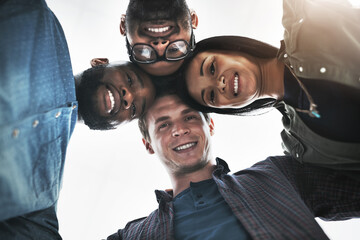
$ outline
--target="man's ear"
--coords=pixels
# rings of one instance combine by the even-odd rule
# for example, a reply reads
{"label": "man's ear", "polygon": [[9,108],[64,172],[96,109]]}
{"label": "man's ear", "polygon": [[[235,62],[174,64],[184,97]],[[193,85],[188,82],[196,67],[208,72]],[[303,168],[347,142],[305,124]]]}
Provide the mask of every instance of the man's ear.
{"label": "man's ear", "polygon": [[212,137],[215,133],[214,127],[214,123],[212,118],[210,118],[210,125],[209,123],[210,130],[210,134]]}
{"label": "man's ear", "polygon": [[91,66],[94,67],[99,65],[108,64],[109,62],[110,61],[106,58],[93,58],[90,62]]}
{"label": "man's ear", "polygon": [[146,148],[146,149],[149,153],[150,154],[154,154],[154,150],[152,148],[151,144],[148,142],[143,138],[142,137],[142,141],[144,145]]}
{"label": "man's ear", "polygon": [[120,27],[120,31],[121,35],[125,36],[126,34],[126,29],[125,25],[126,15],[124,14],[121,15]]}
{"label": "man's ear", "polygon": [[194,10],[190,10],[191,20],[193,30],[194,29],[196,29],[198,25],[198,17],[195,11]]}

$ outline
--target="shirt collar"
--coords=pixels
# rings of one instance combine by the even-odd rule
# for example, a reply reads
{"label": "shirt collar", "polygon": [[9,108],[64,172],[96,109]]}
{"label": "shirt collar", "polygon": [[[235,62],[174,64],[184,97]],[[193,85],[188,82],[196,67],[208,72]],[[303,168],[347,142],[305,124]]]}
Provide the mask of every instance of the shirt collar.
{"label": "shirt collar", "polygon": [[[160,205],[164,202],[171,202],[173,199],[173,191],[170,189],[168,189],[164,191],[162,190],[155,190],[155,193],[157,201]],[[222,159],[217,157],[216,160],[216,166],[213,172],[214,177],[215,176],[219,176],[223,174],[226,174],[231,171],[230,170],[227,163]]]}
{"label": "shirt collar", "polygon": [[216,161],[217,164],[215,169],[214,172],[214,174],[216,170],[217,171],[221,170],[222,175],[223,174],[226,174],[230,172],[230,170],[227,163],[226,164],[225,160],[222,159],[218,157],[217,156]]}

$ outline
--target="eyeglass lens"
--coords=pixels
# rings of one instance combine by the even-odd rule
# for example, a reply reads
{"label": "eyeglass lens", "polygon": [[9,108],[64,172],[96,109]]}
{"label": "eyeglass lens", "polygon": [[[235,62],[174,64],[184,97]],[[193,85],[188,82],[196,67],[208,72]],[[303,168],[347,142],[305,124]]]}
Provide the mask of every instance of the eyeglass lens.
{"label": "eyeglass lens", "polygon": [[[165,58],[169,60],[176,60],[185,56],[188,52],[189,51],[188,46],[185,41],[180,40],[178,41],[172,42],[171,44],[167,46],[165,54]],[[147,62],[156,60],[157,56],[155,51],[151,46],[143,44],[138,44],[134,46],[132,50],[134,59],[138,61],[142,61]]]}
{"label": "eyeglass lens", "polygon": [[143,61],[152,61],[156,59],[156,54],[153,48],[147,45],[141,44],[137,45],[135,45],[132,51],[133,51],[133,57],[136,59],[134,60]]}
{"label": "eyeglass lens", "polygon": [[183,41],[177,41],[175,42],[174,42],[168,46],[165,55],[166,59],[170,59],[175,60],[182,57],[186,55],[188,51],[188,47],[186,43]]}

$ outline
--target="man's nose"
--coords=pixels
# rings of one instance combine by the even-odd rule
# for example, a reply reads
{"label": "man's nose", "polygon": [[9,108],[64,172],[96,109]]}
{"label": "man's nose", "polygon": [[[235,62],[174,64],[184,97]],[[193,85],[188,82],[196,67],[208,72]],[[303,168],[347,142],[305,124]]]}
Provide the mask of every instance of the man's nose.
{"label": "man's nose", "polygon": [[133,93],[130,91],[125,87],[124,86],[121,90],[122,100],[122,104],[124,109],[129,109],[133,101],[134,97]]}
{"label": "man's nose", "polygon": [[224,76],[220,76],[217,80],[217,87],[222,94],[225,90],[226,84],[227,83],[225,78]]}
{"label": "man's nose", "polygon": [[166,48],[168,46],[169,42],[170,41],[166,40],[159,39],[151,42],[151,46],[156,50],[159,56],[163,56]]}
{"label": "man's nose", "polygon": [[183,135],[186,135],[190,133],[190,129],[182,124],[174,124],[173,127],[172,136],[175,137],[179,137]]}

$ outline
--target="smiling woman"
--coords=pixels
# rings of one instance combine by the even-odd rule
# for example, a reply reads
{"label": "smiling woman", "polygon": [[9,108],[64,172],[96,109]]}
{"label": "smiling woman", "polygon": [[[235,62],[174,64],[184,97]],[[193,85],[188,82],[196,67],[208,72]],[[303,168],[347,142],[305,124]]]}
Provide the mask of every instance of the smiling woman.
{"label": "smiling woman", "polygon": [[275,103],[274,98],[269,98],[279,96],[276,86],[281,85],[280,81],[272,81],[271,84],[265,84],[263,77],[265,67],[272,66],[280,71],[283,69],[277,62],[273,60],[277,55],[278,49],[268,44],[252,39],[244,37],[228,36],[214,37],[203,40],[198,43],[194,53],[194,57],[188,60],[184,65],[186,81],[178,81],[178,92],[191,106],[202,111],[219,113],[223,114],[254,115],[258,114],[262,108],[267,108]]}
{"label": "smiling woman", "polygon": [[[186,78],[189,79],[187,86],[191,96],[196,96],[195,99],[205,105],[221,108],[239,107],[250,104],[256,99],[262,97],[264,93],[261,92],[263,84],[261,81],[261,66],[258,59],[246,54],[235,54],[231,52],[221,51],[207,51],[199,54],[186,71]],[[220,72],[220,77],[218,74]]]}
{"label": "smiling woman", "polygon": [[[284,128],[282,135],[284,151],[299,161],[342,170],[351,170],[347,173],[358,180],[360,176],[356,171],[360,171],[360,124],[360,89],[359,78],[360,50],[359,45],[360,27],[352,24],[359,19],[358,10],[351,7],[344,1],[333,2],[324,0],[322,4],[305,0],[299,2],[307,8],[298,8],[299,1],[284,0],[284,12],[283,23],[286,30],[281,48],[277,49],[255,40],[241,37],[216,37],[203,40],[198,43],[193,57],[185,66],[185,80],[187,95],[180,83],[179,93],[199,110],[227,114],[245,115],[255,109],[261,108],[264,100],[270,98],[267,106],[275,106],[283,115]],[[317,12],[317,17],[307,15],[308,12]],[[264,49],[264,53],[253,46],[258,45]],[[318,32],[326,33],[313,40]],[[343,14],[334,22],[334,15]],[[338,46],[343,46],[341,53],[336,50]],[[298,24],[302,27],[294,28],[293,24]],[[330,28],[328,22],[333,22]],[[339,116],[348,116],[340,119]]]}

